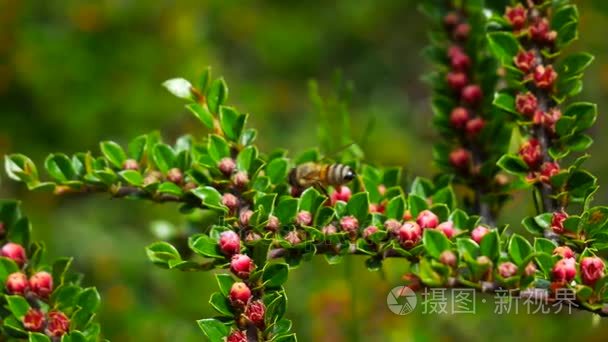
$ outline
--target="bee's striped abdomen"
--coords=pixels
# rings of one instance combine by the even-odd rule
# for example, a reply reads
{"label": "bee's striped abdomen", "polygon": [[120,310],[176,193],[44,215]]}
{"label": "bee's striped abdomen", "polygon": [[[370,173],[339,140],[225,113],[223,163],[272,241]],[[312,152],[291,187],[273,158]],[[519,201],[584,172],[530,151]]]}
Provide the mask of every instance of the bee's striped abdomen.
{"label": "bee's striped abdomen", "polygon": [[327,174],[327,182],[329,185],[336,186],[345,184],[354,178],[355,175],[353,171],[348,165],[340,164],[332,164],[328,167]]}

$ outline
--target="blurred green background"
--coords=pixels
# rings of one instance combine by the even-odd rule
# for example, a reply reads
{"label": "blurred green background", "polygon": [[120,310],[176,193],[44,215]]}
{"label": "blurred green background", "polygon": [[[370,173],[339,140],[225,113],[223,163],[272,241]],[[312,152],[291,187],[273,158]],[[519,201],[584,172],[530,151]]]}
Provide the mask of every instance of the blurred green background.
{"label": "blurred green background", "polygon": [[[419,78],[431,68],[419,53],[427,43],[428,21],[416,10],[417,0],[345,1],[178,1],[34,1],[0,0],[0,154],[15,152],[28,154],[39,164],[48,152],[98,151],[99,140],[112,139],[122,143],[139,134],[158,129],[171,141],[182,133],[204,134],[201,125],[159,84],[175,75],[193,79],[209,64],[228,81],[231,103],[251,114],[250,125],[259,129],[258,142],[263,151],[283,146],[294,153],[317,145],[314,108],[308,98],[307,80],[318,79],[322,90],[330,89],[332,75],[337,68],[356,85],[351,108],[354,137],[360,136],[371,117],[376,126],[364,148],[368,162],[384,165],[400,165],[413,175],[433,176],[431,149],[436,137],[430,125],[429,91]],[[86,273],[85,283],[97,285],[102,294],[103,306],[100,318],[105,336],[114,341],[196,341],[205,339],[193,321],[213,315],[206,301],[216,288],[212,274],[171,272],[155,268],[147,262],[143,247],[157,239],[149,228],[152,221],[165,220],[179,226],[185,224],[174,206],[111,200],[102,195],[85,198],[58,198],[46,193],[31,193],[3,177],[0,194],[23,200],[26,213],[32,218],[36,237],[48,243],[50,256],[75,255],[77,270]],[[608,334],[608,320],[595,325],[590,314],[528,316],[524,315],[500,316],[492,314],[493,306],[486,304],[478,315],[421,315],[394,316],[385,306],[388,290],[399,284],[404,265],[395,261],[387,262],[385,274],[367,272],[361,259],[353,258],[343,265],[329,267],[321,257],[293,272],[288,284],[289,312],[301,341],[428,341],[432,340],[509,341],[516,337],[540,340],[570,339],[604,340]],[[599,103],[599,109],[608,108],[608,46],[605,35],[608,16],[608,3],[601,0],[577,1],[581,11],[581,38],[570,49],[585,49],[598,57],[586,76],[585,91],[579,98]],[[600,177],[601,190],[596,197],[598,203],[608,203],[608,160],[602,152],[608,142],[607,121],[602,115],[592,133],[596,138],[587,167]],[[508,203],[501,221],[520,231],[519,219],[532,212],[527,192]]]}

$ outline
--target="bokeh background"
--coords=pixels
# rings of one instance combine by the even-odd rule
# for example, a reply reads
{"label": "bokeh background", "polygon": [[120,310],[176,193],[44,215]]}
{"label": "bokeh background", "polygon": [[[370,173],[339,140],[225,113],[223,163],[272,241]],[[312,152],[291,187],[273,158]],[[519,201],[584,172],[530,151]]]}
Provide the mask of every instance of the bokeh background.
{"label": "bokeh background", "polygon": [[[0,153],[24,152],[40,164],[49,152],[98,151],[99,140],[112,139],[123,143],[136,135],[159,129],[169,141],[183,133],[204,134],[201,125],[184,109],[182,103],[159,86],[164,80],[177,76],[193,79],[209,64],[228,81],[231,103],[251,114],[249,125],[258,128],[259,147],[267,151],[281,146],[295,153],[317,145],[315,110],[308,97],[308,80],[318,79],[322,93],[330,90],[332,76],[338,68],[355,86],[350,108],[354,135],[361,136],[371,118],[376,125],[363,148],[370,163],[403,166],[409,174],[431,176],[436,172],[431,161],[432,144],[437,138],[430,125],[429,91],[420,77],[431,68],[419,53],[427,43],[427,21],[416,9],[418,0],[339,1],[139,1],[113,0],[75,1],[0,0]],[[206,301],[216,287],[211,274],[173,272],[155,268],[147,262],[143,247],[157,239],[150,226],[168,224],[182,227],[185,222],[174,206],[111,200],[102,195],[85,198],[58,198],[46,193],[31,193],[2,177],[0,195],[22,199],[35,228],[35,237],[46,241],[52,256],[75,255],[77,269],[86,274],[85,283],[97,285],[104,301],[100,317],[105,337],[113,341],[204,341],[194,320],[213,315]],[[608,321],[594,323],[590,314],[494,316],[491,304],[478,305],[478,315],[416,315],[396,316],[386,308],[386,295],[393,286],[399,285],[404,266],[396,261],[387,262],[384,273],[369,273],[360,259],[353,258],[343,265],[329,266],[320,257],[294,271],[286,287],[290,298],[288,314],[301,341],[428,341],[432,340],[507,341],[517,338],[541,340],[571,339],[604,340],[608,334]],[[579,98],[599,103],[600,113],[608,106],[608,45],[605,34],[608,17],[608,3],[602,0],[580,0],[580,39],[570,49],[585,49],[598,57],[585,78],[585,89]],[[602,114],[592,132],[596,139],[587,167],[600,177],[601,190],[596,197],[598,203],[608,203],[608,160],[605,156],[608,122]],[[528,194],[517,194],[500,220],[520,230],[519,219],[532,212]]]}

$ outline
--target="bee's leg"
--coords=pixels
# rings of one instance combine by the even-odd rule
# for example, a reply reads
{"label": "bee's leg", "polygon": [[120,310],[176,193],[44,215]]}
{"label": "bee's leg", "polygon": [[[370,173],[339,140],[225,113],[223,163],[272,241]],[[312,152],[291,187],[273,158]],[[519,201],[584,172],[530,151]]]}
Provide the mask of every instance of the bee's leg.
{"label": "bee's leg", "polygon": [[330,198],[329,194],[325,186],[323,186],[323,184],[319,182],[316,182],[314,186],[317,190],[319,190],[328,198]]}

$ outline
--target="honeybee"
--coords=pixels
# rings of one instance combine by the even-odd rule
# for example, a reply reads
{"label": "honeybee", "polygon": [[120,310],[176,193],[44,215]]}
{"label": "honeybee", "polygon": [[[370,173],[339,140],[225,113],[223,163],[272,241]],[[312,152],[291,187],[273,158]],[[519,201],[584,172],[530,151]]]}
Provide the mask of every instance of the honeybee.
{"label": "honeybee", "polygon": [[338,186],[344,185],[352,180],[356,177],[356,174],[350,166],[336,163],[332,164],[323,164],[311,162],[307,162],[292,168],[288,176],[288,180],[290,185],[299,190],[305,189],[311,186],[320,189],[327,194],[326,187],[331,186],[337,187]]}

